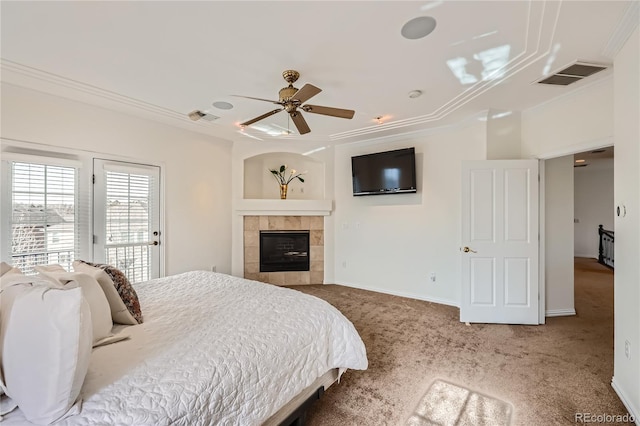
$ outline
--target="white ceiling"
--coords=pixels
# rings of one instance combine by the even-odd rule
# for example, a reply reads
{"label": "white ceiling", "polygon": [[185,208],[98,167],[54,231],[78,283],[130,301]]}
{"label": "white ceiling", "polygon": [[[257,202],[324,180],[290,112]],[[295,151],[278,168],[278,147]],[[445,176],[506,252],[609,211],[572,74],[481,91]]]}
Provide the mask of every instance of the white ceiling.
{"label": "white ceiling", "polygon": [[[295,87],[310,83],[324,90],[309,103],[356,110],[353,120],[304,113],[312,133],[287,139],[345,142],[417,131],[458,122],[487,110],[520,111],[610,76],[609,69],[565,88],[531,83],[575,61],[610,64],[623,41],[630,11],[637,13],[635,1],[443,1],[313,1],[87,2],[1,2],[1,32],[2,80],[102,105],[232,140],[246,140],[236,124],[275,109],[272,104],[231,96],[236,94],[277,100],[277,91],[286,85],[280,73],[290,68],[302,74]],[[245,130],[247,134],[264,140],[282,138],[281,129],[294,128],[286,113],[278,113]],[[411,41],[400,36],[401,26],[412,18],[429,15],[438,20],[435,32],[424,38]],[[185,115],[196,108],[221,117],[213,122],[191,122]],[[218,100],[233,103],[232,110],[218,110],[211,105]],[[409,99],[408,91],[423,90],[421,98]],[[257,126],[278,130],[274,136],[266,133]],[[382,125],[375,123],[376,116],[384,116]]]}

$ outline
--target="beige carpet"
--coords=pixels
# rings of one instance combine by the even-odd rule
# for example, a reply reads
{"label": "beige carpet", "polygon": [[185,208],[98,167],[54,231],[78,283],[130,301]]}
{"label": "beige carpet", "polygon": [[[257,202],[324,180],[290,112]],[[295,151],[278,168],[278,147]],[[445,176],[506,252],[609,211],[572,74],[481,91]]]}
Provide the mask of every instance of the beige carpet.
{"label": "beige carpet", "polygon": [[407,426],[417,426],[446,425],[505,426],[510,425],[510,420],[512,409],[511,405],[505,402],[441,380],[436,380],[431,386],[408,421]]}
{"label": "beige carpet", "polygon": [[[459,322],[458,308],[333,285],[300,286],[295,288],[324,299],[338,308],[353,322],[361,335],[367,348],[370,367],[365,371],[347,371],[339,385],[332,386],[308,413],[307,421],[309,426],[363,425],[449,424],[445,422],[414,423],[431,401],[429,392],[445,383],[495,402],[494,412],[514,425],[575,425],[575,413],[625,414],[626,410],[610,386],[613,368],[613,273],[593,260],[580,258],[576,260],[575,291],[577,316],[549,318],[544,326],[522,326],[479,324],[468,326]],[[443,397],[442,406],[453,406],[456,389],[447,397]],[[460,422],[456,424],[493,424],[489,418],[486,423]],[[464,413],[456,410],[458,419],[466,418]]]}

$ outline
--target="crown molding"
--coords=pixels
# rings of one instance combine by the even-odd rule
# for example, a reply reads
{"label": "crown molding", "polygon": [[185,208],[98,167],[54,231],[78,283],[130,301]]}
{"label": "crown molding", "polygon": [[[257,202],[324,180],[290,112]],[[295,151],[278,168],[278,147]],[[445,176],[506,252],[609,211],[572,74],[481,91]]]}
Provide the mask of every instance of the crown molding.
{"label": "crown molding", "polygon": [[126,113],[172,126],[224,139],[231,140],[230,135],[220,136],[221,126],[214,123],[200,121],[196,122],[192,121],[184,114],[136,99],[71,79],[1,58],[0,63],[0,70],[3,83],[17,86],[108,109],[122,113]]}
{"label": "crown molding", "polygon": [[618,24],[612,33],[602,53],[606,57],[613,59],[624,45],[633,32],[637,27],[640,20],[640,2],[636,1],[632,1],[627,7]]}

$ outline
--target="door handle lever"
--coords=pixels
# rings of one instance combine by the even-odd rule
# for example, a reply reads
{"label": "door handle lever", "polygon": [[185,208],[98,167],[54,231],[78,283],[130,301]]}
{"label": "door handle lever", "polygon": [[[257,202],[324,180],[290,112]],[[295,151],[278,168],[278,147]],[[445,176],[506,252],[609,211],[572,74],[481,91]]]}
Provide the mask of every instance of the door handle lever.
{"label": "door handle lever", "polygon": [[466,246],[461,250],[466,253],[473,252],[471,253],[476,253],[478,252],[474,250],[467,246]]}
{"label": "door handle lever", "polygon": [[159,242],[158,241],[152,241],[147,244],[149,245],[155,246],[159,245]]}

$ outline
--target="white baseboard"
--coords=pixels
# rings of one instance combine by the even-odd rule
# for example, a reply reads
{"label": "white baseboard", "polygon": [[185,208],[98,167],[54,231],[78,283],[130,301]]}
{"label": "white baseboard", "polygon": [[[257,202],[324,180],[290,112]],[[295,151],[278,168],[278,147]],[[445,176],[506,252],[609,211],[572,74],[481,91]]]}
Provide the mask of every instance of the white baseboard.
{"label": "white baseboard", "polygon": [[634,418],[636,426],[640,426],[640,407],[634,407],[631,403],[631,399],[626,396],[624,392],[617,384],[615,377],[613,377],[611,383],[612,387],[629,412]]}
{"label": "white baseboard", "polygon": [[588,258],[593,259],[598,259],[598,257],[597,255],[589,254],[574,254],[574,257]]}
{"label": "white baseboard", "polygon": [[459,308],[459,304],[450,300],[427,296],[412,293],[408,292],[394,291],[385,290],[373,287],[363,286],[358,284],[343,282],[335,282],[335,284],[379,293],[392,295],[409,298],[441,304],[455,307]]}
{"label": "white baseboard", "polygon": [[575,309],[555,309],[553,310],[546,310],[545,315],[547,317],[572,316],[576,315]]}

